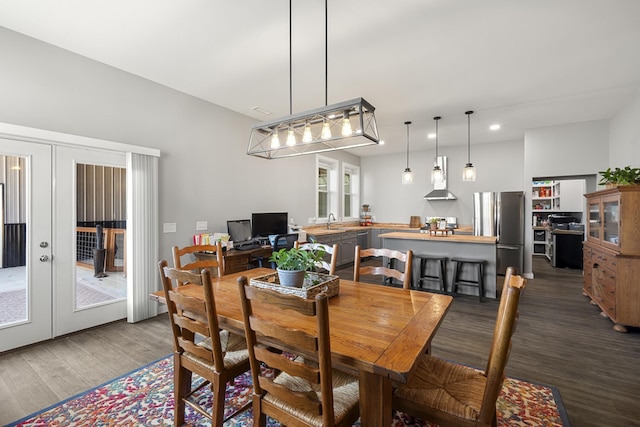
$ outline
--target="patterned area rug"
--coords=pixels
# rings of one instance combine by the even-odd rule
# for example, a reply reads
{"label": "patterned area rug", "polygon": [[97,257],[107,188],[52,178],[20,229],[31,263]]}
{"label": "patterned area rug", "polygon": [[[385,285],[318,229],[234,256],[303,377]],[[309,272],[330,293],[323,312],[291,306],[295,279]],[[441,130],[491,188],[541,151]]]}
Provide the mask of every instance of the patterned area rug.
{"label": "patterned area rug", "polygon": [[[173,357],[166,357],[107,383],[10,424],[9,426],[173,426]],[[569,423],[563,408],[560,396],[557,389],[507,377],[501,396],[498,401],[498,426],[556,426],[569,427]],[[228,385],[226,395],[227,405],[226,416],[249,400],[251,391],[251,376],[245,373],[233,383]],[[398,412],[394,414],[393,426],[417,426],[434,427],[432,423],[424,423],[417,419]],[[197,427],[210,425],[207,419],[186,407],[186,425]],[[226,422],[225,426],[252,426],[251,409]],[[209,393],[205,391],[200,399],[210,402]],[[277,422],[269,419],[268,426],[279,426]]]}

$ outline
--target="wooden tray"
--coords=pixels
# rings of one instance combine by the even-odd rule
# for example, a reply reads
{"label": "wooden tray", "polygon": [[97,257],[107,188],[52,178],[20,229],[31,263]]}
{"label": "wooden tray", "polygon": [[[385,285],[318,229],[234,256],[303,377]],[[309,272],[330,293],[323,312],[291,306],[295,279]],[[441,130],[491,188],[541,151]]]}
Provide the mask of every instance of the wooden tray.
{"label": "wooden tray", "polygon": [[330,298],[339,294],[339,276],[313,272],[308,272],[305,277],[304,286],[300,288],[280,285],[277,271],[266,275],[255,277],[250,280],[250,285],[253,286],[273,290],[285,294],[294,295],[302,298],[309,299],[315,298],[316,294],[325,293]]}

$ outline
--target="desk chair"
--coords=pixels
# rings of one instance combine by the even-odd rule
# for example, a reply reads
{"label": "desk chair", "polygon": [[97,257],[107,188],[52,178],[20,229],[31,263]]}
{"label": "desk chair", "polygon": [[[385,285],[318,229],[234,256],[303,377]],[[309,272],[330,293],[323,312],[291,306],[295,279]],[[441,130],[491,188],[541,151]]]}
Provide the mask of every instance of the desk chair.
{"label": "desk chair", "polygon": [[[289,249],[293,248],[298,238],[298,233],[291,233],[289,234],[280,234],[276,235],[270,240],[273,252],[277,251],[281,249]],[[265,258],[257,255],[250,263],[259,267],[263,267],[265,262]],[[270,265],[272,269],[276,269],[276,264],[271,261]]]}
{"label": "desk chair", "polygon": [[[172,249],[174,268],[198,273],[204,268],[208,269],[211,273],[213,277],[221,277],[225,274],[224,269],[222,244],[218,241],[216,245],[200,245],[188,246],[181,248],[173,245]],[[182,257],[188,255],[195,257],[195,252],[207,252],[207,259],[197,259],[194,261],[183,263]],[[178,286],[184,283],[178,282]]]}
{"label": "desk chair", "polygon": [[[281,425],[302,426],[350,426],[359,418],[359,383],[356,377],[332,369],[330,341],[328,299],[325,294],[319,294],[313,299],[306,299],[248,285],[245,276],[238,278],[238,284],[244,321],[245,331],[250,358],[254,390],[253,397],[253,426],[266,426],[266,416],[276,419]],[[278,312],[284,311],[301,321],[279,322]],[[261,362],[278,373],[274,378],[261,369]],[[288,352],[302,355],[297,357]]]}
{"label": "desk chair", "polygon": [[423,355],[411,379],[405,384],[394,384],[393,408],[439,425],[454,426],[475,426],[488,427],[497,425],[496,404],[505,376],[505,369],[509,356],[512,336],[517,323],[519,299],[526,282],[513,267],[509,267],[506,273],[494,333],[486,370],[482,372],[469,367],[440,359],[428,354]]}
{"label": "desk chair", "polygon": [[325,253],[325,257],[330,256],[329,262],[325,259],[317,263],[316,267],[326,270],[330,275],[335,275],[336,268],[337,264],[338,248],[338,243],[331,246],[325,244],[317,243],[301,243],[297,241],[294,243],[294,247],[303,250],[309,250],[307,251],[322,249]]}
{"label": "desk chair", "polygon": [[[223,426],[226,383],[250,369],[249,355],[244,337],[220,330],[214,298],[210,272],[206,268],[199,274],[167,267],[167,261],[160,261],[158,265],[167,303],[169,317],[174,339],[174,426],[184,425],[185,404],[190,406],[199,413],[209,419],[214,426]],[[204,289],[205,301],[183,295],[172,284],[172,280],[202,285]],[[196,398],[192,399],[192,395],[209,384],[213,395],[213,406],[211,413],[198,405]],[[192,389],[192,376],[193,372],[206,380],[202,384]],[[227,418],[232,417],[250,407],[248,403]],[[205,339],[196,340],[196,335]]]}
{"label": "desk chair", "polygon": [[[360,281],[360,276],[368,274],[373,275],[383,275],[386,277],[395,278],[403,283],[403,289],[411,289],[413,252],[409,250],[405,253],[398,251],[387,249],[377,249],[375,248],[363,249],[358,245],[355,249],[354,274],[354,281]],[[388,259],[390,263],[393,261],[399,261],[405,263],[404,272],[398,270],[394,268],[382,266],[367,266],[361,267],[361,257],[384,257]]]}

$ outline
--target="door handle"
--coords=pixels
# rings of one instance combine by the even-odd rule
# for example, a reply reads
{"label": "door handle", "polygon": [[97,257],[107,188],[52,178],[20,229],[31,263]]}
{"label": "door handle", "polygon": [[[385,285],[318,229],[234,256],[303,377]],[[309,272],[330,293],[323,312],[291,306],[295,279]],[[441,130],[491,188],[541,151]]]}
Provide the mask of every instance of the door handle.
{"label": "door handle", "polygon": [[49,260],[49,256],[47,255],[41,255],[43,256],[39,256],[41,257],[39,258],[41,262],[48,262]]}

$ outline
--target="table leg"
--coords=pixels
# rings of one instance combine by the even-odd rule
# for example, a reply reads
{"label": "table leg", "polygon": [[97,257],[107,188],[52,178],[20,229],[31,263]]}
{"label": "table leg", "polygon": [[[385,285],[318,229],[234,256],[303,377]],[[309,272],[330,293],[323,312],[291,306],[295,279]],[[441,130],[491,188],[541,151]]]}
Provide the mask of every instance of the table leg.
{"label": "table leg", "polygon": [[359,376],[360,406],[361,425],[364,427],[382,426],[387,427],[392,423],[392,383],[389,378],[367,372],[360,371]]}

